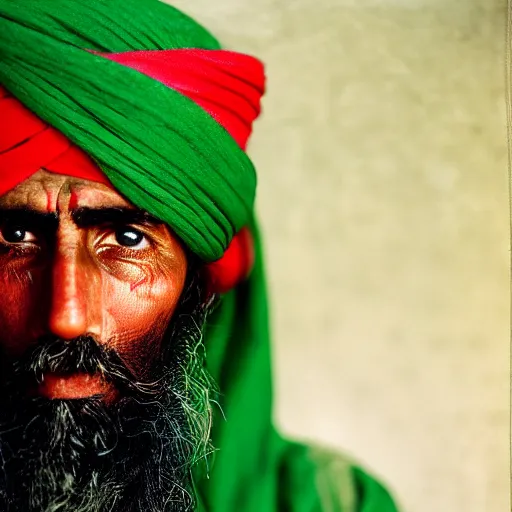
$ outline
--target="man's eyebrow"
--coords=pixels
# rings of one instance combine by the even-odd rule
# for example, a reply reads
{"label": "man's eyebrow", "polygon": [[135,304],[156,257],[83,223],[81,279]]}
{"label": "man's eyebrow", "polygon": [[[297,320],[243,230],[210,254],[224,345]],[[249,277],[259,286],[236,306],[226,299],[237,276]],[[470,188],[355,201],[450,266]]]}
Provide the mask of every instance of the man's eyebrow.
{"label": "man's eyebrow", "polygon": [[22,227],[29,227],[44,230],[56,230],[58,226],[58,216],[56,212],[42,212],[26,207],[4,208],[6,207],[0,209],[0,223],[7,222],[14,224],[18,224]]}
{"label": "man's eyebrow", "polygon": [[71,212],[71,216],[76,225],[82,228],[98,226],[109,224],[117,225],[124,224],[155,225],[162,224],[162,221],[152,216],[148,213],[142,210],[119,207],[80,207],[75,209]]}

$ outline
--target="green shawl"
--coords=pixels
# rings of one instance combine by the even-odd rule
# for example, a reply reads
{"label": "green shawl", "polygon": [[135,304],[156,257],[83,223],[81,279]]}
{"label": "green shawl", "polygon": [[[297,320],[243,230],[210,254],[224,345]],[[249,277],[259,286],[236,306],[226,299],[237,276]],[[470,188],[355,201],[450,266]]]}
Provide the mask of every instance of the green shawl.
{"label": "green shawl", "polygon": [[207,479],[202,473],[195,476],[199,510],[211,512],[392,512],[396,510],[388,493],[374,479],[340,455],[284,440],[272,426],[272,396],[270,350],[263,260],[257,226],[252,213],[256,182],[252,162],[225,131],[193,101],[145,76],[83,49],[112,52],[182,48],[219,49],[218,43],[206,30],[177,10],[156,0],[0,0],[0,83],[39,116],[66,135],[94,159],[118,190],[135,204],[167,222],[194,253],[207,262],[220,258],[236,231],[248,224],[255,236],[256,264],[250,278],[225,296],[208,324],[205,336],[208,365],[220,388],[223,417],[217,411],[213,427],[213,443],[216,449]]}

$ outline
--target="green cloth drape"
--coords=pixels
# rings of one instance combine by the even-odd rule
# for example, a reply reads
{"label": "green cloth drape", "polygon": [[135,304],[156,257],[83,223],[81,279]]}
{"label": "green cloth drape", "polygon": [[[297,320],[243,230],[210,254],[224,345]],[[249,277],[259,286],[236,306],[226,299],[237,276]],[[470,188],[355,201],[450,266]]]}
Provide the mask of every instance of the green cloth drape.
{"label": "green cloth drape", "polygon": [[[208,363],[211,372],[218,383],[223,397],[221,404],[226,420],[219,413],[214,422],[214,444],[220,449],[215,458],[210,478],[199,483],[205,511],[213,512],[397,512],[396,507],[388,492],[372,477],[344,456],[318,447],[301,445],[284,439],[277,433],[271,422],[272,398],[270,344],[265,277],[260,238],[256,235],[256,264],[249,280],[225,296],[220,308],[209,322],[206,338]],[[258,236],[257,224],[253,222],[252,231]]]}
{"label": "green cloth drape", "polygon": [[256,183],[254,169],[248,157],[216,122],[192,101],[145,76],[82,49],[112,52],[186,47],[219,48],[214,38],[195,22],[175,9],[156,0],[0,0],[0,82],[38,115],[65,134],[94,158],[118,190],[135,204],[167,222],[194,252],[207,262],[219,258],[237,229],[250,224],[256,237],[256,265],[249,279],[226,296],[209,322],[205,336],[208,363],[221,391],[221,404],[226,420],[218,412],[213,429],[213,444],[217,449],[208,479],[196,475],[199,509],[208,512],[395,512],[390,496],[374,479],[340,456],[286,441],[276,431],[271,423],[272,403],[271,366],[263,256],[252,211]]}

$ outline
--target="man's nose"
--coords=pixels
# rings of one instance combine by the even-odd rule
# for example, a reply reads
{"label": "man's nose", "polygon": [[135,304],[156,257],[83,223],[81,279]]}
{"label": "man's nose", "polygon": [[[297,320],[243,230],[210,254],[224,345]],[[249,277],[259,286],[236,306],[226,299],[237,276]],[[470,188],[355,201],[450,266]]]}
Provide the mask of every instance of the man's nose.
{"label": "man's nose", "polygon": [[63,247],[57,247],[55,253],[52,272],[52,290],[49,320],[49,328],[53,334],[63,339],[71,339],[94,331],[91,324],[91,315],[93,308],[90,300],[93,293],[91,289],[94,285],[95,279],[81,253],[79,245],[74,244]]}

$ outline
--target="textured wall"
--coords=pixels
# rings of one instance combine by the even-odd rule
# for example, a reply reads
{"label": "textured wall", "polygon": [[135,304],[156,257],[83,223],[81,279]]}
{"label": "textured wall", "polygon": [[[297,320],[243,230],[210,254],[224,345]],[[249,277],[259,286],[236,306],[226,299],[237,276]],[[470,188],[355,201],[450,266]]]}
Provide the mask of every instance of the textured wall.
{"label": "textured wall", "polygon": [[205,22],[227,46],[257,54],[267,63],[269,79],[264,118],[258,122],[251,151],[260,173],[259,209],[265,230],[274,315],[277,422],[292,435],[320,440],[348,451],[387,480],[406,510],[413,512],[500,512],[508,510],[508,340],[509,324],[508,221],[506,123],[504,94],[505,0],[216,0],[180,0],[172,3]]}

